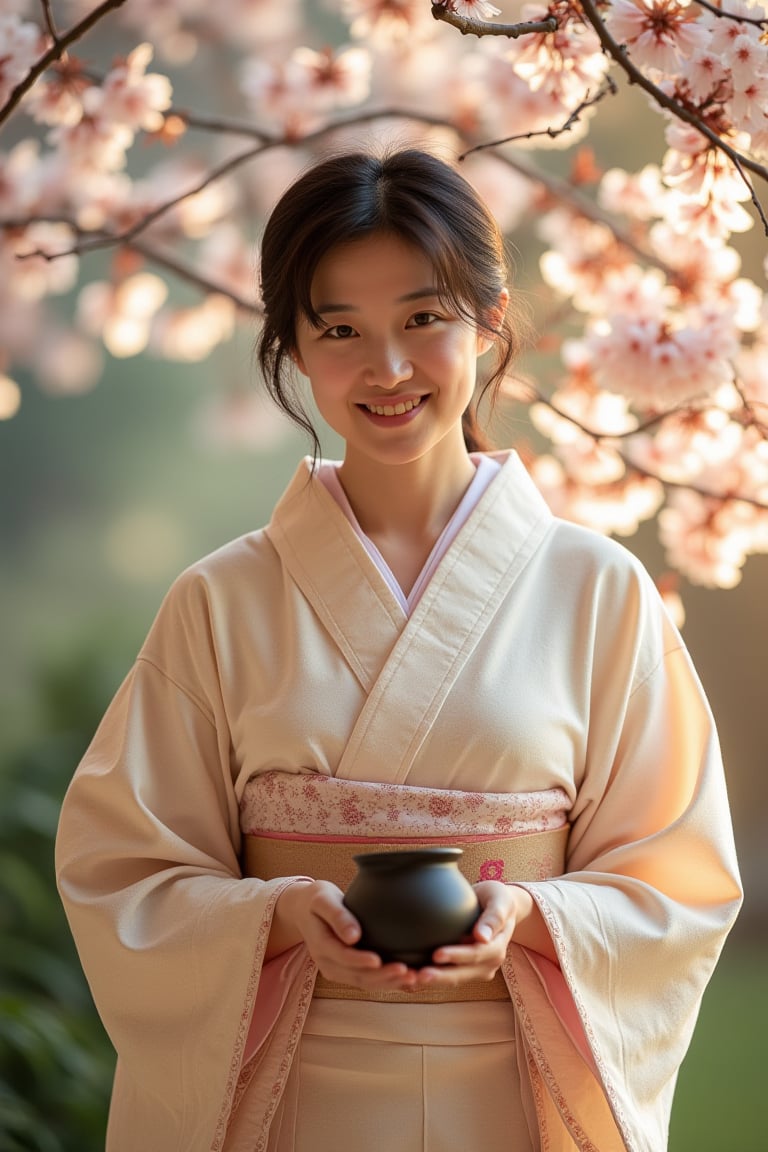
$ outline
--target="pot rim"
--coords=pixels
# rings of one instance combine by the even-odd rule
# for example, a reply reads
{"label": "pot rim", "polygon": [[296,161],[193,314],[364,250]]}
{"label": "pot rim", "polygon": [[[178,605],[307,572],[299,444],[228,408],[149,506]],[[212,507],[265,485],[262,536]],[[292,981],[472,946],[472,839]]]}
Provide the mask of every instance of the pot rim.
{"label": "pot rim", "polygon": [[453,863],[458,861],[463,854],[463,849],[459,847],[447,846],[437,846],[433,847],[422,847],[410,849],[398,849],[378,851],[357,854],[353,858],[358,865],[371,864],[375,865],[393,863],[411,864],[417,862],[426,863]]}

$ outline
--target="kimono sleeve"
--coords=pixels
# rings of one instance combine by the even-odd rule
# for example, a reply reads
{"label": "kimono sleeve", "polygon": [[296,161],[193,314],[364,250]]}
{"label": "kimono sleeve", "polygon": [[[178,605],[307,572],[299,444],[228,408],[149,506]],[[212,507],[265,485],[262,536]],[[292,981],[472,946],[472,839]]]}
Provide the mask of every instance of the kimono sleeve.
{"label": "kimono sleeve", "polygon": [[[275,901],[292,877],[265,882],[241,876],[238,858],[240,831],[230,763],[230,737],[216,669],[216,643],[203,581],[184,577],[170,592],[136,664],[119,690],[75,774],[63,802],[56,847],[58,885],[93,998],[118,1056],[107,1143],[108,1150],[163,1152],[218,1149],[223,1142],[256,995]],[[266,1061],[282,1061],[292,1021],[284,1017],[276,1022]]]}
{"label": "kimono sleeve", "polygon": [[[587,760],[574,805],[565,876],[526,885],[546,919],[558,953],[560,971],[514,945],[509,963],[511,977],[521,1001],[533,1070],[578,1149],[606,1152],[656,1152],[667,1147],[669,1119],[677,1073],[690,1042],[701,998],[742,900],[720,751],[711,712],[687,651],[645,572],[632,571],[628,586],[613,582],[598,617],[603,621],[589,665],[591,711]],[[590,1061],[578,1058],[545,987],[565,979],[591,1051]]]}

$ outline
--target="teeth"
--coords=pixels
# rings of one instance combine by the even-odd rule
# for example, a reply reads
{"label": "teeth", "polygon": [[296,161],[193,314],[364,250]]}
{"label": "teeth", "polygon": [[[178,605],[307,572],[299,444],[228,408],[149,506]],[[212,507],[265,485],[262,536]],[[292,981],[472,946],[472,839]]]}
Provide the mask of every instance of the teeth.
{"label": "teeth", "polygon": [[395,405],[381,405],[365,404],[366,409],[375,414],[382,416],[393,416],[403,414],[419,406],[422,400],[421,396],[415,400],[407,400],[403,402],[399,402]]}

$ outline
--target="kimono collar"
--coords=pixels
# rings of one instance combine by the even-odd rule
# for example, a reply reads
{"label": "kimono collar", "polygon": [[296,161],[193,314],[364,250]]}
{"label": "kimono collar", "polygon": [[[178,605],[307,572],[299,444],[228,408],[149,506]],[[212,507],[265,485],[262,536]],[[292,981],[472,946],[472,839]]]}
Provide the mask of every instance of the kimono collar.
{"label": "kimono collar", "polygon": [[266,532],[290,575],[315,610],[366,691],[371,689],[385,659],[404,631],[427,626],[447,627],[455,634],[458,620],[494,600],[499,581],[528,556],[532,540],[553,521],[552,515],[516,453],[512,450],[493,454],[502,466],[448,549],[409,620],[339,505],[313,472],[311,458],[302,459],[289,486],[277,504]]}

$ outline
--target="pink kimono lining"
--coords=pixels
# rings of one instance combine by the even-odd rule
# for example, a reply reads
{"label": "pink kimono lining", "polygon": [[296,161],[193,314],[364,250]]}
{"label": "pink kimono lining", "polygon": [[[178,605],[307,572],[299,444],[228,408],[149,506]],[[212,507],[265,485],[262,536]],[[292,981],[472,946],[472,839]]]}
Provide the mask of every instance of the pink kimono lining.
{"label": "pink kimono lining", "polygon": [[[381,785],[308,774],[273,771],[257,775],[248,782],[241,804],[241,827],[244,835],[321,841],[352,840],[357,843],[382,841],[484,839],[488,840],[560,828],[566,823],[570,800],[562,789],[522,794],[472,793],[397,785]],[[284,1006],[294,974],[303,962],[303,948],[299,945],[263,964],[243,1059],[244,1065],[257,1054]],[[583,1058],[597,1075],[594,1062],[577,1010],[560,968],[544,957],[529,951],[528,955],[553,1008]]]}

